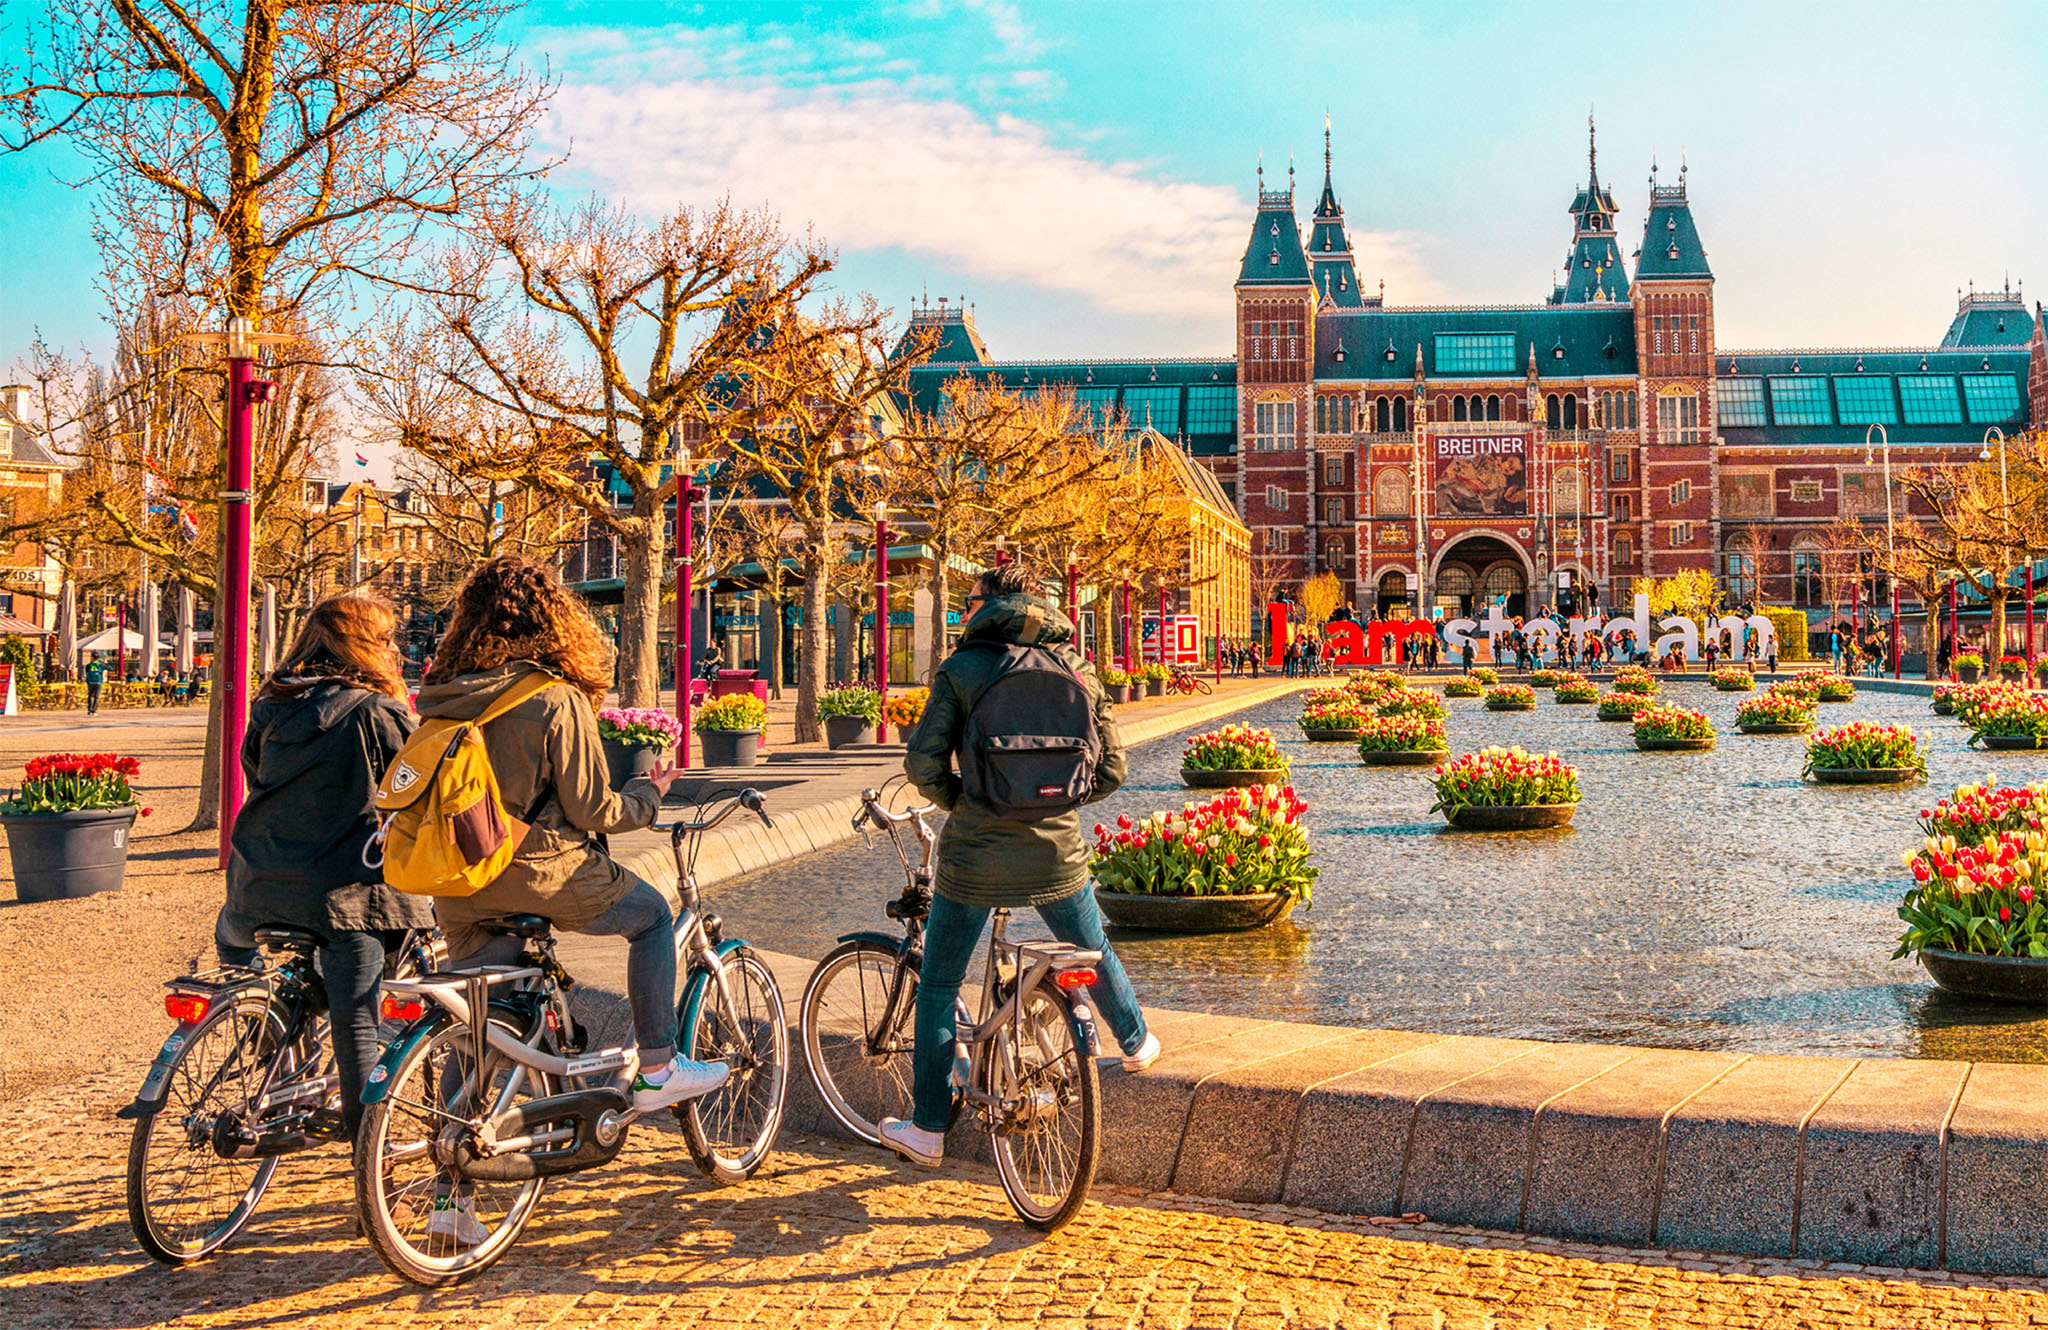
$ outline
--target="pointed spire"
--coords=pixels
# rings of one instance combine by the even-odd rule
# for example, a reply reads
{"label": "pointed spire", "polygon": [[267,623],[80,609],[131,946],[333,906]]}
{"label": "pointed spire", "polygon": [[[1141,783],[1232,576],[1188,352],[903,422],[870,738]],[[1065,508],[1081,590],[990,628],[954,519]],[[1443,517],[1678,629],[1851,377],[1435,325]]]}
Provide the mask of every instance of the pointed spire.
{"label": "pointed spire", "polygon": [[1597,147],[1595,131],[1595,123],[1593,109],[1589,106],[1588,125],[1589,147],[1589,190],[1598,191],[1597,167]]}
{"label": "pointed spire", "polygon": [[1264,191],[1263,184],[1263,148],[1258,151],[1257,166],[1257,189],[1262,195]]}
{"label": "pointed spire", "polygon": [[1332,178],[1331,121],[1331,114],[1326,107],[1325,126],[1325,184],[1326,190],[1330,187]]}

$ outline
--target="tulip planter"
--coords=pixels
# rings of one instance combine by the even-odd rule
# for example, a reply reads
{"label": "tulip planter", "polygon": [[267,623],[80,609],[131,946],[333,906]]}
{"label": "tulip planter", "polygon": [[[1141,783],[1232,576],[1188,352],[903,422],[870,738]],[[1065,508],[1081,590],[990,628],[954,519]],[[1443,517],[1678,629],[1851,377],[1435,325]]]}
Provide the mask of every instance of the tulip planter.
{"label": "tulip planter", "polygon": [[666,712],[650,708],[610,708],[598,712],[598,731],[605,757],[610,788],[617,792],[632,778],[653,770],[665,753],[680,744],[683,734],[682,726]]}
{"label": "tulip planter", "polygon": [[1924,741],[1908,727],[1872,724],[1865,722],[1814,731],[1807,739],[1807,758],[1802,774],[1811,776],[1816,783],[1848,785],[1898,784],[1926,778]]}
{"label": "tulip planter", "polygon": [[1242,724],[1234,724],[1192,736],[1184,741],[1182,779],[1190,788],[1228,788],[1282,783],[1287,779],[1289,764],[1269,730]]}
{"label": "tulip planter", "polygon": [[1288,767],[1254,769],[1215,769],[1203,770],[1183,769],[1181,775],[1186,786],[1199,789],[1257,786],[1286,781],[1288,774]]}
{"label": "tulip planter", "polygon": [[703,761],[705,767],[752,767],[757,765],[760,741],[762,732],[758,730],[729,730],[708,728],[698,731]]}
{"label": "tulip planter", "polygon": [[63,900],[122,889],[131,833],[139,810],[130,806],[107,809],[0,815],[0,827],[6,835],[17,897],[22,902]]}
{"label": "tulip planter", "polygon": [[1362,764],[1368,766],[1388,766],[1401,767],[1434,765],[1447,759],[1451,754],[1447,748],[1432,750],[1397,749],[1382,749],[1362,750],[1360,756]]}
{"label": "tulip planter", "polygon": [[1980,954],[1929,947],[1919,953],[1920,959],[1933,981],[1945,991],[1971,999],[2038,1004],[2048,1001],[2048,959]]}
{"label": "tulip planter", "polygon": [[1812,727],[1810,720],[1799,722],[1775,722],[1739,723],[1737,727],[1740,733],[1751,735],[1786,735],[1807,733]]}
{"label": "tulip planter", "polygon": [[1866,785],[1906,783],[1924,778],[1925,772],[1915,767],[1880,767],[1876,768],[1814,768],[1809,773],[1817,784]]}
{"label": "tulip planter", "polygon": [[1570,822],[1578,805],[1574,803],[1554,804],[1485,806],[1481,805],[1465,805],[1446,811],[1451,827],[1460,830],[1487,831],[1513,831],[1546,829],[1564,826]]}
{"label": "tulip planter", "polygon": [[1956,671],[1959,681],[1966,685],[1977,683],[1981,672],[1981,666],[1962,666],[1958,665]]}
{"label": "tulip planter", "polygon": [[1119,705],[1129,704],[1132,699],[1132,689],[1130,684],[1113,684],[1104,686],[1110,702]]}
{"label": "tulip planter", "polygon": [[1361,731],[1354,729],[1322,729],[1303,729],[1304,738],[1311,742],[1355,742],[1359,739]]}
{"label": "tulip planter", "polygon": [[607,738],[601,741],[605,757],[610,788],[614,791],[622,789],[629,780],[653,771],[664,750],[648,745],[629,743]]}
{"label": "tulip planter", "polygon": [[1093,895],[1105,919],[1113,925],[1129,929],[1177,933],[1204,933],[1246,931],[1270,925],[1288,917],[1299,901],[1292,893],[1266,892],[1243,895],[1183,896],[1115,893],[1097,887]]}
{"label": "tulip planter", "polygon": [[824,720],[828,749],[836,749],[858,744],[873,744],[876,739],[876,723],[862,716],[829,716]]}
{"label": "tulip planter", "polygon": [[1519,831],[1561,827],[1571,821],[1580,797],[1576,770],[1551,754],[1530,754],[1519,748],[1489,748],[1440,765],[1432,776],[1437,798],[1430,811],[1443,811],[1452,829],[1482,831]]}
{"label": "tulip planter", "polygon": [[1987,749],[1993,751],[2026,751],[2039,750],[2043,746],[2039,736],[2031,734],[1983,734],[1978,736],[1978,741]]}
{"label": "tulip planter", "polygon": [[1714,738],[1637,738],[1633,741],[1639,750],[1647,752],[1690,752],[1712,750],[1717,742]]}
{"label": "tulip planter", "polygon": [[1165,696],[1168,679],[1155,677],[1146,681],[1146,696],[1150,698],[1161,698]]}

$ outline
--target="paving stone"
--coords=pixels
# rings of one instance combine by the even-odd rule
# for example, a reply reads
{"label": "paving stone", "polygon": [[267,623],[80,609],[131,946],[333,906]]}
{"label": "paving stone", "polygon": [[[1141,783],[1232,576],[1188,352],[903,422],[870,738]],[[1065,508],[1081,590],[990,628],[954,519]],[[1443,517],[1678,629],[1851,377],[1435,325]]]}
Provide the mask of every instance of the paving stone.
{"label": "paving stone", "polygon": [[1854,1065],[1853,1060],[1771,1056],[1751,1058],[1677,1109],[1668,1126],[1656,1240],[1686,1247],[1786,1256],[1792,1252],[1801,1124]]}
{"label": "paving stone", "polygon": [[1969,1065],[1927,1060],[1862,1060],[1810,1120],[1804,1142],[1803,1186],[1795,1236],[1796,1254],[1805,1257],[1921,1267],[1933,1266],[1939,1257],[1939,1219],[1942,1159],[1938,1137]]}
{"label": "paving stone", "polygon": [[1393,1031],[1361,1031],[1212,1076],[1197,1086],[1173,1178],[1174,1191],[1244,1202],[1272,1202],[1280,1199],[1294,1138],[1301,1097],[1311,1087],[1436,1041],[1440,1036]]}
{"label": "paving stone", "polygon": [[1527,1207],[1521,1228],[1586,1241],[1641,1244],[1651,1241],[1655,1222],[1665,1113],[1742,1061],[1741,1055],[1641,1049],[1625,1063],[1544,1105],[1538,1117]]}
{"label": "paving stone", "polygon": [[2042,1240],[2041,1211],[2043,1160],[2048,1158],[2048,1066],[1982,1063],[1973,1065],[1950,1125],[1945,1181],[1945,1265],[1948,1269],[1984,1273],[2048,1274],[2048,1244]]}
{"label": "paving stone", "polygon": [[1520,1226],[1529,1172],[1537,1109],[1545,1102],[1633,1057],[1636,1050],[1597,1045],[1550,1044],[1427,1096],[1418,1104],[1399,1201],[1401,1211],[1419,1211],[1446,1222],[1509,1230]]}
{"label": "paving stone", "polygon": [[1435,1091],[1546,1047],[1539,1042],[1452,1036],[1390,1058],[1378,1064],[1318,1085],[1306,1093],[1298,1109],[1293,1154],[1281,1199],[1286,1203],[1340,1213],[1382,1215],[1395,1213],[1417,1102]]}

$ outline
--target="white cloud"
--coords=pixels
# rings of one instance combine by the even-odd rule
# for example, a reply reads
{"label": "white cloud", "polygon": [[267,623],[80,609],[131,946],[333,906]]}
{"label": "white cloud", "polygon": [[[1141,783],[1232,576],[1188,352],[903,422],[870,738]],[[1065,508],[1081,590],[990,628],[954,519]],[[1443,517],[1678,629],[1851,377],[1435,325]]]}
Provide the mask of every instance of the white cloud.
{"label": "white cloud", "polygon": [[[1055,142],[1043,127],[1011,115],[984,116],[951,98],[883,79],[797,86],[783,78],[728,74],[686,49],[657,64],[638,51],[595,80],[583,60],[572,64],[584,80],[564,85],[554,101],[552,136],[574,145],[570,170],[633,208],[651,214],[729,194],[740,204],[770,206],[792,228],[810,227],[846,251],[906,250],[975,277],[1078,294],[1105,312],[1175,319],[1224,316],[1252,216],[1250,201],[1233,188],[1172,178],[1140,163],[1098,160]],[[1399,276],[1399,290],[1420,288],[1409,243],[1400,236],[1352,231],[1362,274]]]}

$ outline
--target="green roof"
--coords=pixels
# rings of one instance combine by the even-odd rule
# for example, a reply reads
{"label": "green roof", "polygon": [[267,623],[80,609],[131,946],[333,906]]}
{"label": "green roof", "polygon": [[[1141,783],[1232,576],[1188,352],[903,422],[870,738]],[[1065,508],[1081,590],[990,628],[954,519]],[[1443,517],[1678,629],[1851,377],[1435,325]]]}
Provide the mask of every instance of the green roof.
{"label": "green roof", "polygon": [[1730,446],[1861,446],[1870,425],[1882,423],[1893,446],[1929,445],[1956,446],[1979,442],[1991,425],[2010,432],[2028,424],[2027,379],[2029,356],[2025,347],[1991,349],[1728,351],[1716,354],[1719,414],[1715,432]]}
{"label": "green roof", "polygon": [[1996,293],[1970,293],[1961,299],[1957,313],[1941,342],[1943,348],[1964,347],[2018,346],[2026,344],[2033,336],[2034,320],[2017,293],[2007,291]]}
{"label": "green roof", "polygon": [[1253,223],[1238,280],[1239,285],[1310,285],[1310,273],[1304,256],[1290,190],[1285,192],[1262,192],[1260,209]]}
{"label": "green roof", "polygon": [[[1050,386],[1070,389],[1102,419],[1120,411],[1132,428],[1151,428],[1182,443],[1195,455],[1213,455],[1231,452],[1236,438],[1236,363],[1231,357],[1114,361],[1031,361],[997,362],[973,369],[973,377],[1019,389]],[[909,386],[910,405],[929,414],[938,411],[943,384],[963,373],[963,367],[931,365],[913,371]]]}
{"label": "green roof", "polygon": [[1438,367],[1438,335],[1477,334],[1513,335],[1513,368],[1464,374],[1496,380],[1523,377],[1533,348],[1539,379],[1634,376],[1636,369],[1632,313],[1626,305],[1580,307],[1543,305],[1433,309],[1371,309],[1319,317],[1315,342],[1317,380],[1412,381],[1417,347],[1421,346],[1425,372],[1432,380],[1460,376],[1460,370]]}
{"label": "green roof", "polygon": [[1711,279],[1712,274],[1689,207],[1684,185],[1673,187],[1654,187],[1642,244],[1637,253],[1636,280],[1675,279]]}

